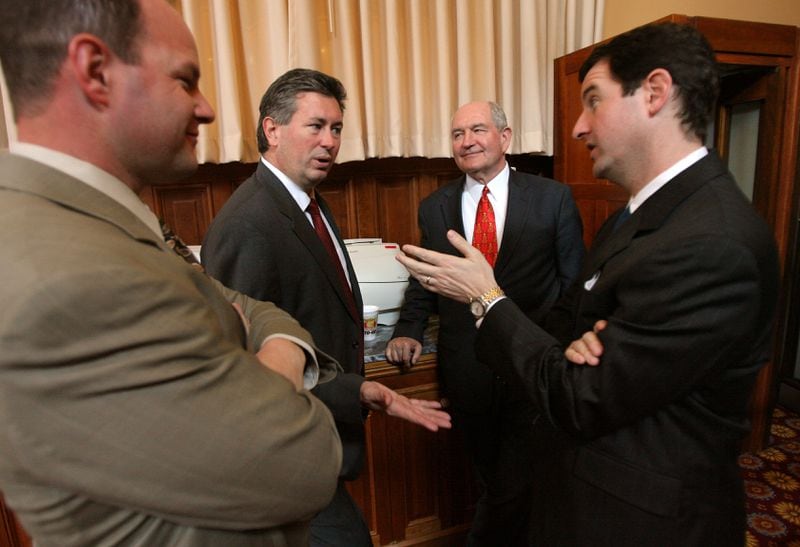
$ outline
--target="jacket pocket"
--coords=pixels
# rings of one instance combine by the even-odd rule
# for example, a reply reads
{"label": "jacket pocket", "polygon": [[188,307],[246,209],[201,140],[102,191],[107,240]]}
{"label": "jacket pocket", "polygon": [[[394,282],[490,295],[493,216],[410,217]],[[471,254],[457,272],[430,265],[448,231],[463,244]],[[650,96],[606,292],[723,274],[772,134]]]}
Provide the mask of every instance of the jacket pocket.
{"label": "jacket pocket", "polygon": [[573,474],[578,478],[604,491],[609,494],[650,513],[667,517],[676,517],[679,511],[682,486],[682,480],[638,467],[605,453],[585,447],[578,450]]}

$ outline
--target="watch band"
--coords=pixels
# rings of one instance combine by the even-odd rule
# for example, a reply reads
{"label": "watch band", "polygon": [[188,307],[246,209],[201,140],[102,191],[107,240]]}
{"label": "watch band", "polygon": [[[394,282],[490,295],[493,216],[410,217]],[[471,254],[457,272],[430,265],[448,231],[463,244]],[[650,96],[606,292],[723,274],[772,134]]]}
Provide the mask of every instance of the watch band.
{"label": "watch band", "polygon": [[501,297],[505,295],[504,291],[497,285],[489,290],[478,297],[482,302],[486,309],[496,300]]}

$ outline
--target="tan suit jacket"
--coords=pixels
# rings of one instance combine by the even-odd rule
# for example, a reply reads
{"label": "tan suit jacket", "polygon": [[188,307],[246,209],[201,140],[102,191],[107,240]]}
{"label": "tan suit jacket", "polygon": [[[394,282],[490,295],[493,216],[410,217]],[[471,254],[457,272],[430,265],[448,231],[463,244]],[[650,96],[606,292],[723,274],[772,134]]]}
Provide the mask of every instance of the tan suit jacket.
{"label": "tan suit jacket", "polygon": [[[230,291],[184,262],[127,209],[78,180],[34,161],[6,154],[0,155],[0,349],[0,488],[39,546],[116,545],[266,546],[303,545],[307,543],[307,521],[332,498],[341,462],[341,446],[329,411],[307,391],[297,393],[289,382],[261,366],[252,353],[270,333],[281,332],[310,341],[309,334],[280,309]],[[248,336],[230,302],[240,303],[252,325]]]}

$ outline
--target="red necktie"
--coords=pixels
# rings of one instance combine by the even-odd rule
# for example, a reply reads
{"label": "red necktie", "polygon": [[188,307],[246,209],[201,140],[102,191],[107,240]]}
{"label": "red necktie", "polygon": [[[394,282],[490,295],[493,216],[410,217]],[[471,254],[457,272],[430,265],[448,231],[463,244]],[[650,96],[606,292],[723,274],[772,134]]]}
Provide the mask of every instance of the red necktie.
{"label": "red necktie", "polygon": [[[363,315],[357,311],[354,297],[332,239],[323,219],[317,202],[315,198],[311,198],[310,204],[308,205],[307,209],[311,216],[315,231],[325,247],[336,271],[337,271],[345,296],[346,305],[351,315],[358,321]],[[364,349],[363,334],[363,330],[361,330],[361,338],[358,353],[358,370],[360,374],[363,370],[363,353]]]}
{"label": "red necktie", "polygon": [[488,187],[484,185],[483,191],[478,204],[473,235],[472,245],[481,251],[489,264],[494,267],[498,252],[498,248],[495,218],[493,209],[488,197],[489,192]]}
{"label": "red necktie", "polygon": [[311,198],[310,204],[306,207],[312,218],[313,225],[316,232],[326,249],[340,280],[348,309],[353,317],[356,319],[363,316],[356,309],[354,296],[348,281],[340,259],[335,247],[332,239],[323,219],[317,202],[315,198]]}

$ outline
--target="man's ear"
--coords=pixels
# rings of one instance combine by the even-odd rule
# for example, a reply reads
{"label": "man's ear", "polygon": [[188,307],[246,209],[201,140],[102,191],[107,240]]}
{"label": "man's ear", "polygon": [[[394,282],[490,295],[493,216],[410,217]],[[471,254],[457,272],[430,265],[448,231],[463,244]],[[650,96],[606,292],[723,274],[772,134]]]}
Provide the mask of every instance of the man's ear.
{"label": "man's ear", "polygon": [[73,37],[68,46],[67,63],[73,74],[75,80],[89,103],[96,108],[102,109],[107,108],[110,102],[109,69],[112,62],[115,58],[105,43],[94,35],[82,33]]}
{"label": "man's ear", "polygon": [[512,131],[510,127],[505,127],[500,134],[501,146],[504,154],[509,147],[512,139]]}
{"label": "man's ear", "polygon": [[277,133],[278,129],[278,125],[273,118],[269,117],[265,117],[262,122],[262,129],[269,145],[271,148],[277,144],[278,138]]}
{"label": "man's ear", "polygon": [[656,68],[649,73],[642,82],[642,90],[645,94],[645,98],[649,114],[652,116],[656,115],[669,101],[672,95],[673,89],[673,81],[670,73],[666,69],[660,68]]}

